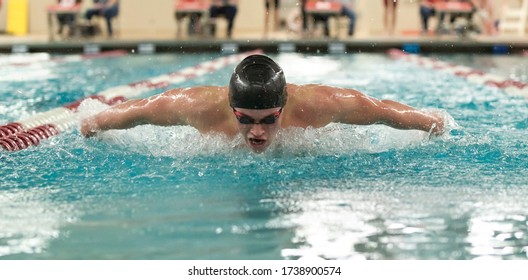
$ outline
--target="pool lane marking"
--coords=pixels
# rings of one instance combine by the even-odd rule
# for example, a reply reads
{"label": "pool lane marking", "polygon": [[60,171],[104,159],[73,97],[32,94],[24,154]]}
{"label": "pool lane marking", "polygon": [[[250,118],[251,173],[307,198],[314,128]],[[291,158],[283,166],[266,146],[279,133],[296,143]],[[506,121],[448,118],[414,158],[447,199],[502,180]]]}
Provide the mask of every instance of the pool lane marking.
{"label": "pool lane marking", "polygon": [[387,52],[392,58],[399,59],[414,63],[426,68],[428,68],[445,72],[464,78],[471,82],[499,88],[506,92],[508,95],[517,96],[522,96],[528,98],[528,84],[523,82],[488,73],[469,67],[446,62],[413,54],[406,53],[398,49],[392,49]]}
{"label": "pool lane marking", "polygon": [[61,107],[37,114],[26,119],[0,126],[0,147],[8,151],[18,151],[29,147],[38,145],[40,141],[51,137],[67,130],[78,123],[79,119],[77,112],[79,106],[85,99],[97,99],[104,103],[111,105],[119,103],[153,89],[168,87],[172,84],[177,84],[218,70],[228,65],[237,63],[242,59],[249,55],[262,53],[261,49],[227,56],[204,62],[194,66],[188,67],[172,73],[166,74],[141,81],[131,83],[127,85],[116,86],[100,92],[96,95],[86,97]]}
{"label": "pool lane marking", "polygon": [[[7,57],[3,62],[0,56],[0,66],[29,66],[40,63],[56,63],[77,62],[86,60],[103,58],[112,57],[117,57],[126,55],[129,53],[125,50],[113,50],[111,51],[106,51],[98,53],[91,54],[75,55],[68,55],[57,57],[53,57],[46,53],[22,54],[14,56],[15,59],[10,59],[15,61],[10,61]],[[16,61],[16,57],[22,58],[27,57],[28,60],[19,62]]]}

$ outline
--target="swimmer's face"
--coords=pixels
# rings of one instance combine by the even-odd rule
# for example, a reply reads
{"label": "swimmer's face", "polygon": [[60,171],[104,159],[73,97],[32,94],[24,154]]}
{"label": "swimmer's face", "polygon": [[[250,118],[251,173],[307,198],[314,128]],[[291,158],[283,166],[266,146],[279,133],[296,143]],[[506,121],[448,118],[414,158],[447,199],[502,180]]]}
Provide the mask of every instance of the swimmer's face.
{"label": "swimmer's face", "polygon": [[233,111],[238,121],[239,130],[244,138],[246,144],[256,153],[262,153],[269,147],[275,138],[279,129],[280,129],[282,108],[278,107],[277,108],[263,109],[252,109],[234,108]]}

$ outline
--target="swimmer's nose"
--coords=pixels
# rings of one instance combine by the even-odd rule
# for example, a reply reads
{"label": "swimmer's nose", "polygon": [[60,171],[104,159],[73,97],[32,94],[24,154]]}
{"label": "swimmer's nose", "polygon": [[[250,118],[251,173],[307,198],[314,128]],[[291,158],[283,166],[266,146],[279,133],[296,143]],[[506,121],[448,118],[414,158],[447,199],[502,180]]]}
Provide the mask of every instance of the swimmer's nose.
{"label": "swimmer's nose", "polygon": [[262,125],[260,124],[255,124],[251,126],[250,132],[251,134],[257,137],[262,136],[265,132]]}

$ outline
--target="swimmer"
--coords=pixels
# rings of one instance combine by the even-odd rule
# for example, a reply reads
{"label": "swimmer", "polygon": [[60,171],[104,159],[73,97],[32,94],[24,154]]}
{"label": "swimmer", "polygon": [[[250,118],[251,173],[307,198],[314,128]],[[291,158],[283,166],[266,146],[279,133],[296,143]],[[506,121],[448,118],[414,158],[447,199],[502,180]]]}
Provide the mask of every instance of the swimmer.
{"label": "swimmer", "polygon": [[145,124],[164,126],[185,125],[191,126],[204,134],[222,134],[232,138],[240,134],[249,148],[256,153],[262,153],[271,145],[280,130],[290,127],[312,128],[320,128],[332,123],[340,123],[358,125],[384,124],[397,129],[417,129],[437,135],[444,133],[444,121],[439,116],[421,111],[395,101],[375,99],[355,90],[316,84],[300,85],[286,83],[285,76],[281,67],[268,57],[263,55],[251,55],[243,60],[235,69],[228,86],[201,86],[189,88],[176,88],[148,98],[128,101],[112,107],[100,113],[82,120],[80,130],[85,137],[91,137],[102,131],[113,129],[126,129]]}

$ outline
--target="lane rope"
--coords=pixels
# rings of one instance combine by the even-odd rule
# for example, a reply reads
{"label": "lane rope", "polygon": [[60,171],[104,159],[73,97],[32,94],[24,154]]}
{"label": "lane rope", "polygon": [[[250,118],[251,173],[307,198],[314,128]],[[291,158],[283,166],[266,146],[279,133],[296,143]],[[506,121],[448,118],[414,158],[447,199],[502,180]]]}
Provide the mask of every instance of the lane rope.
{"label": "lane rope", "polygon": [[96,99],[104,103],[111,105],[123,102],[131,98],[136,97],[143,93],[156,89],[162,88],[181,83],[186,81],[218,70],[228,65],[237,63],[248,55],[255,54],[262,54],[262,49],[222,57],[179,70],[175,72],[132,83],[125,85],[116,86],[100,92],[95,95],[86,97],[61,107],[37,114],[28,118],[0,126],[0,147],[7,151],[17,151],[37,145],[43,140],[59,134],[70,129],[79,123],[77,110],[82,101],[89,99]]}
{"label": "lane rope", "polygon": [[464,78],[470,82],[489,86],[499,88],[509,95],[514,96],[522,96],[528,98],[528,84],[520,81],[507,78],[498,75],[487,73],[486,72],[469,67],[446,62],[414,54],[410,54],[398,49],[392,49],[388,51],[388,55],[394,59],[402,60],[417,64],[423,67],[448,73]]}

